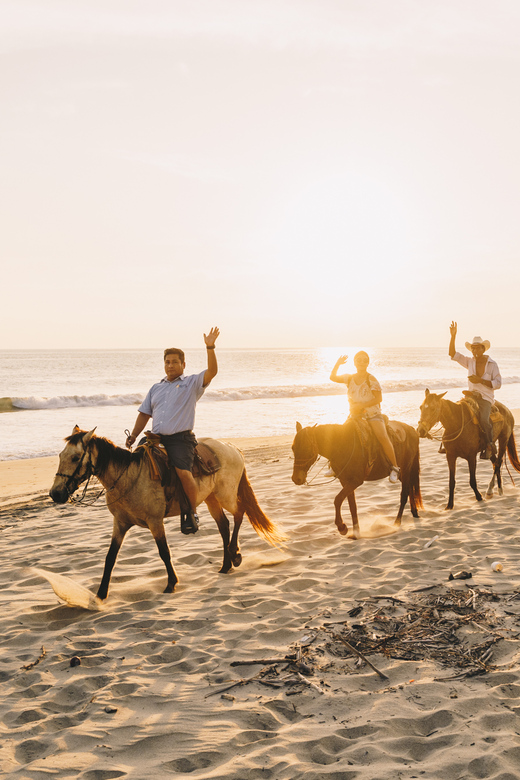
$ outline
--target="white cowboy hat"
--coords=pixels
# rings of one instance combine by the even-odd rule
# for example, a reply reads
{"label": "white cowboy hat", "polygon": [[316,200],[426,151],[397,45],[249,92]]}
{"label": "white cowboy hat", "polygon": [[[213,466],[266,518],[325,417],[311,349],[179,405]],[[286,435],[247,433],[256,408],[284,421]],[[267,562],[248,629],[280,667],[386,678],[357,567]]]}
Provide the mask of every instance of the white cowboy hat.
{"label": "white cowboy hat", "polygon": [[471,350],[471,347],[474,346],[479,345],[484,347],[484,351],[487,351],[490,347],[490,343],[488,340],[484,340],[479,336],[475,336],[472,342],[466,342],[465,345],[468,350]]}

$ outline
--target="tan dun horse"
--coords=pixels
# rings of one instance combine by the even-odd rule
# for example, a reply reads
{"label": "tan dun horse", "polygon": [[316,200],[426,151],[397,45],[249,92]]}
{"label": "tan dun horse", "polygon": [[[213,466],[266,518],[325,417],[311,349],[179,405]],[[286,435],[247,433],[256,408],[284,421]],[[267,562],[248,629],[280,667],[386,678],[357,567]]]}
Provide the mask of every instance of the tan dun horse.
{"label": "tan dun horse", "polygon": [[[348,529],[341,516],[341,508],[343,501],[347,497],[353,524],[353,533],[355,538],[359,538],[359,525],[354,491],[365,481],[375,481],[389,476],[390,467],[379,446],[373,449],[364,441],[357,423],[348,419],[344,425],[330,424],[303,428],[299,422],[296,426],[297,432],[292,445],[294,460],[292,479],[298,486],[306,483],[309,470],[320,454],[329,460],[332,468],[343,487],[334,499],[335,511],[335,523],[340,534],[347,535]],[[416,432],[410,425],[396,421],[390,421],[388,425],[393,433],[392,439],[398,465],[401,471],[401,486],[400,503],[395,525],[400,525],[405,505],[409,498],[411,512],[416,519],[419,515],[417,510],[422,507],[419,479],[419,440]]]}
{"label": "tan dun horse", "polygon": [[[160,556],[166,567],[168,582],[164,592],[172,593],[178,580],[172,564],[163,522],[165,517],[180,515],[179,504],[174,499],[167,505],[163,489],[159,481],[152,480],[147,455],[143,446],[132,452],[118,447],[108,440],[94,435],[94,430],[85,433],[76,426],[60,456],[59,469],[50,492],[52,500],[63,505],[76,490],[78,486],[92,475],[96,476],[106,490],[106,503],[113,517],[113,533],[97,595],[101,600],[107,597],[111,573],[125,535],[132,526],[139,526],[150,530],[156,542]],[[243,456],[233,445],[209,438],[200,439],[217,454],[221,467],[215,474],[195,478],[198,489],[197,505],[205,502],[219,529],[223,541],[224,555],[220,573],[227,573],[242,562],[238,539],[238,534],[244,514],[248,517],[255,531],[271,544],[276,545],[283,541],[284,537],[259,506],[246,474]],[[229,523],[224,508],[233,515],[234,525],[231,540]]]}
{"label": "tan dun horse", "polygon": [[[429,432],[435,423],[440,423],[444,429],[442,440],[449,468],[449,497],[446,509],[453,509],[454,500],[456,462],[457,458],[465,459],[468,463],[470,477],[469,482],[477,500],[481,502],[482,496],[478,489],[476,479],[476,468],[477,456],[482,448],[480,427],[475,418],[475,413],[465,399],[458,402],[453,402],[444,398],[445,393],[435,394],[426,389],[425,398],[420,407],[421,415],[417,430],[420,438],[433,438]],[[513,431],[514,427],[514,418],[510,410],[495,400],[495,405],[503,418],[493,422],[493,440],[498,442],[498,454],[492,456],[493,474],[486,493],[488,497],[492,496],[496,478],[499,495],[503,494],[501,474],[501,468],[506,448],[512,467],[519,472],[520,468]]]}

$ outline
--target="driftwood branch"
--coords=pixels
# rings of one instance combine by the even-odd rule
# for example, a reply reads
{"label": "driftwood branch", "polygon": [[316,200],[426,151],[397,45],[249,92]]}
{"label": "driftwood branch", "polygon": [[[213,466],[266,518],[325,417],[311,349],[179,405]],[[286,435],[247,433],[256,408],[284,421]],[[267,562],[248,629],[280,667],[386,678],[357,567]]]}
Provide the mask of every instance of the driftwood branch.
{"label": "driftwood branch", "polygon": [[230,663],[230,666],[257,665],[255,664],[266,665],[271,665],[281,663],[288,663],[296,661],[294,657],[290,657],[286,656],[281,658],[265,658],[261,659],[241,660],[237,660]]}
{"label": "driftwood branch", "polygon": [[387,675],[386,675],[378,669],[370,662],[366,656],[338,634],[335,634],[335,638],[339,639],[350,651],[357,655],[371,668],[376,672],[381,679],[388,681],[389,679]]}

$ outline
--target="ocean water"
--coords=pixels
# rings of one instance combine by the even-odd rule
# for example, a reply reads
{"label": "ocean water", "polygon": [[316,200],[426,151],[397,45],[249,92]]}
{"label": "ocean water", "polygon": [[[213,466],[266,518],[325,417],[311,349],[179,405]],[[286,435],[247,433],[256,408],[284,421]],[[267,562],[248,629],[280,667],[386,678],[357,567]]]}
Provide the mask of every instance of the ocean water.
{"label": "ocean water", "polygon": [[[0,350],[0,461],[57,454],[63,447],[63,440],[76,424],[85,429],[97,428],[97,433],[123,446],[126,437],[123,430],[133,427],[139,404],[152,384],[163,377],[162,350]],[[342,348],[300,349],[218,349],[219,373],[198,404],[195,431],[199,437],[210,436],[217,438],[268,436],[294,433],[296,420],[305,425],[345,421],[348,412],[345,387],[329,381],[329,374],[338,356],[344,352],[351,357],[340,373],[355,371],[352,359],[359,346]],[[438,392],[446,390],[448,399],[458,400],[466,386],[466,371],[449,359],[446,348],[432,349],[421,348],[379,349],[367,349],[371,359],[369,370],[380,380],[383,391],[383,411],[390,417],[416,425],[425,388]],[[503,385],[495,397],[512,409],[520,409],[520,349],[504,349],[490,351],[501,370]],[[196,373],[206,367],[206,349],[186,350],[186,373]]]}

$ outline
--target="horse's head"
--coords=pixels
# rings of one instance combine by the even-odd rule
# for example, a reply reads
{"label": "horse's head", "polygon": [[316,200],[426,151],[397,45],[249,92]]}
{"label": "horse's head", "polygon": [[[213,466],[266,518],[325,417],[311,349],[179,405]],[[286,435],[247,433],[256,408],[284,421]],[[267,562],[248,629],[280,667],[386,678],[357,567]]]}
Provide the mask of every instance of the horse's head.
{"label": "horse's head", "polygon": [[440,421],[441,411],[441,402],[446,392],[439,394],[432,393],[426,388],[425,395],[425,399],[420,407],[421,415],[417,430],[419,437],[424,438],[431,438],[428,434],[433,425]]}
{"label": "horse's head", "polygon": [[318,451],[314,437],[312,433],[312,428],[303,428],[298,421],[296,427],[297,432],[292,445],[294,460],[292,479],[295,484],[300,485],[306,483],[307,474],[309,469],[317,459],[318,455]]}
{"label": "horse's head", "polygon": [[66,440],[67,444],[59,456],[59,468],[49,494],[54,502],[60,504],[66,503],[70,496],[77,490],[78,486],[92,474],[91,452],[88,445],[94,433],[95,429],[89,432],[83,431],[76,425],[71,435]]}

